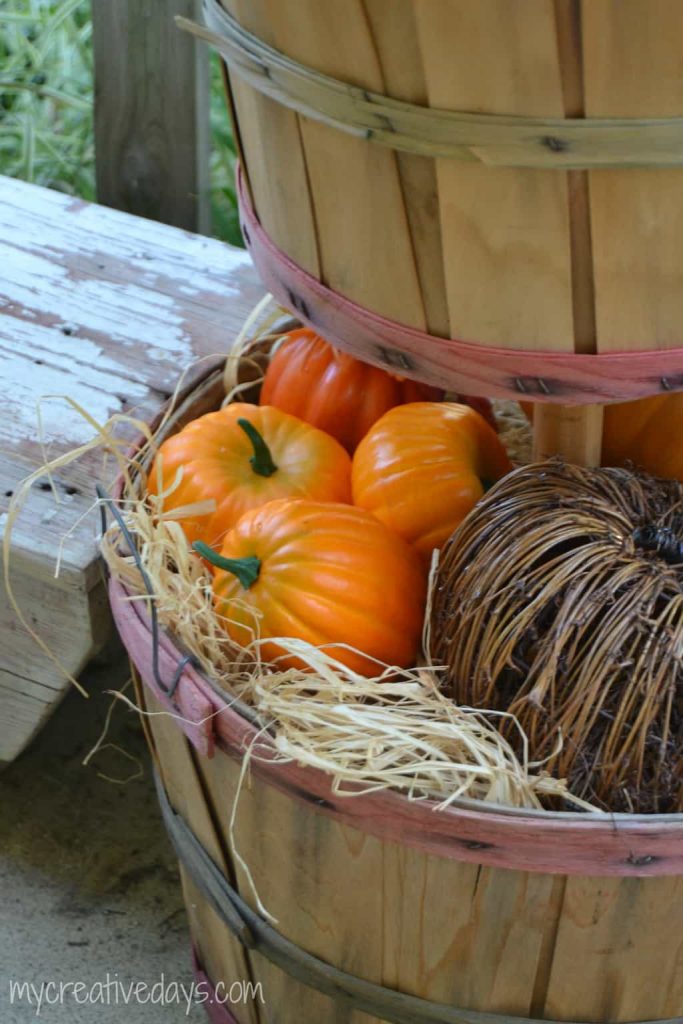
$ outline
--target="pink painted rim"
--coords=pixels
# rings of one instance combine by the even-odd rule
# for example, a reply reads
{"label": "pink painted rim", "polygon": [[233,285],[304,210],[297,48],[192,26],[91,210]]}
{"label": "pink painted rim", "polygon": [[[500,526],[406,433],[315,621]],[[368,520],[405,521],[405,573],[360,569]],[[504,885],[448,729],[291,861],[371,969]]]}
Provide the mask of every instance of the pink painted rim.
{"label": "pink painted rim", "polygon": [[[183,673],[175,696],[185,717],[192,706],[199,710],[198,717],[179,725],[200,752],[211,757],[215,746],[238,761],[253,747],[251,771],[265,783],[335,819],[374,836],[432,854],[457,860],[538,873],[581,875],[647,876],[683,874],[683,815],[612,815],[518,810],[463,801],[444,810],[436,810],[432,801],[412,801],[399,793],[391,792],[341,796],[333,792],[329,775],[292,763],[277,763],[273,742],[254,727],[202,673],[189,666]],[[110,579],[109,592],[113,615],[129,654],[147,686],[168,710],[178,714],[178,707],[159,690],[152,673],[152,639],[150,618],[144,603],[130,600],[130,593],[120,582]],[[162,680],[171,679],[182,653],[166,633],[160,646],[159,661]]]}
{"label": "pink painted rim", "polygon": [[197,947],[192,943],[191,952],[193,973],[196,983],[202,986],[202,996],[205,992],[208,998],[202,1004],[204,1009],[211,1024],[241,1024],[225,1004],[218,1000],[215,986],[206,973],[201,964]]}
{"label": "pink painted rim", "polygon": [[444,339],[387,319],[355,303],[325,285],[291,260],[269,237],[260,224],[251,203],[243,171],[239,167],[237,180],[242,230],[249,252],[266,287],[281,304],[296,312],[297,317],[341,349],[346,350],[364,360],[436,386],[467,394],[570,404],[604,403],[629,400],[683,390],[683,349],[611,352],[597,355],[552,351],[536,351],[485,346],[457,339]]}

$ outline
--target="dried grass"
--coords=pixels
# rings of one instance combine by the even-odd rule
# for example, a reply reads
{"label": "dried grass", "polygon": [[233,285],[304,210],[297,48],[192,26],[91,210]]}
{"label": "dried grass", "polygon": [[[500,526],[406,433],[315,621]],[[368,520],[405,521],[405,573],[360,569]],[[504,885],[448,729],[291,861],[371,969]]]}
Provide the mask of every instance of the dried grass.
{"label": "dried grass", "polygon": [[[397,789],[414,798],[431,798],[444,805],[463,797],[517,807],[541,807],[544,798],[569,799],[564,783],[548,775],[541,767],[514,753],[512,745],[496,728],[498,716],[456,707],[438,688],[438,670],[425,667],[403,670],[378,664],[377,677],[369,679],[352,672],[336,660],[332,653],[291,638],[277,638],[278,645],[307,663],[309,671],[287,669],[261,662],[257,620],[254,624],[254,639],[248,649],[236,648],[213,609],[209,578],[202,562],[188,550],[179,522],[156,515],[147,503],[129,496],[121,505],[127,525],[135,535],[154,594],[160,622],[196,660],[229,702],[236,698],[253,708],[259,723],[271,733],[279,757],[330,773],[337,792]],[[102,552],[111,573],[132,591],[132,600],[149,600],[143,595],[139,573],[114,525],[102,540]],[[526,741],[520,734],[518,746],[523,752]]]}
{"label": "dried grass", "polygon": [[[247,650],[235,647],[215,613],[205,565],[189,550],[178,520],[199,510],[189,507],[164,514],[156,499],[144,500],[146,470],[168,430],[198,413],[198,396],[212,394],[215,408],[221,397],[221,378],[231,397],[254,400],[254,390],[275,340],[269,333],[281,313],[264,300],[255,310],[222,372],[214,371],[211,386],[196,389],[189,402],[181,400],[182,380],[154,436],[147,425],[119,414],[101,426],[80,409],[96,436],[81,448],[41,467],[20,486],[11,503],[4,539],[5,588],[16,613],[58,668],[68,675],[43,639],[37,635],[13,598],[10,559],[12,525],[36,477],[56,471],[90,450],[99,449],[115,461],[124,488],[116,503],[139,549],[149,579],[160,623],[185,651],[192,652],[209,680],[229,704],[239,700],[259,729],[270,733],[278,758],[326,771],[338,793],[395,789],[414,799],[431,799],[443,806],[463,798],[520,808],[538,808],[550,804],[592,810],[596,809],[570,792],[554,770],[556,749],[541,762],[528,759],[526,739],[514,718],[506,713],[455,706],[439,689],[440,668],[426,665],[407,670],[378,664],[376,678],[357,676],[327,652],[291,638],[276,638],[280,647],[307,662],[311,671],[282,670],[262,662],[256,620],[253,642]],[[149,602],[138,569],[115,523],[102,538],[101,549],[110,573],[125,585],[132,601]],[[140,446],[133,456],[127,454],[131,426],[140,434]],[[497,728],[502,719],[513,741]],[[429,614],[424,625],[428,641]]]}
{"label": "dried grass", "polygon": [[[164,514],[158,499],[141,500],[145,481],[139,465],[150,463],[156,444],[148,444],[128,477],[120,507],[127,525],[135,536],[153,590],[160,622],[178,641],[182,649],[193,654],[212,683],[229,701],[238,699],[252,709],[257,723],[271,734],[279,758],[326,771],[338,793],[396,789],[415,799],[431,798],[443,806],[462,798],[517,807],[540,808],[546,799],[589,810],[591,805],[570,795],[563,780],[553,777],[542,763],[530,762],[525,754],[526,740],[511,716],[455,706],[439,689],[439,668],[423,666],[407,670],[379,664],[375,679],[357,675],[335,660],[333,650],[322,650],[292,638],[275,638],[284,651],[297,654],[310,670],[283,669],[261,662],[257,620],[252,644],[246,650],[235,647],[213,609],[209,578],[203,563],[189,551],[178,519],[197,510],[188,508]],[[244,392],[261,375],[265,356],[274,342],[270,335],[274,320],[263,304],[250,320],[223,373],[230,399]],[[114,524],[102,540],[102,553],[111,573],[131,590],[133,600],[145,600],[138,571]],[[517,735],[515,746],[496,727],[502,716]],[[258,320],[261,329],[246,340]]]}

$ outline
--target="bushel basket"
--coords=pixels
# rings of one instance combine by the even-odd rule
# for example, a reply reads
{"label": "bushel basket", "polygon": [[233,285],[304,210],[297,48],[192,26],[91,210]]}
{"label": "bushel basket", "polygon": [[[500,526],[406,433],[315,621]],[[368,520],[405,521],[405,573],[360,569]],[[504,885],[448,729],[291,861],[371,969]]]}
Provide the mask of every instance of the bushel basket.
{"label": "bushel basket", "polygon": [[683,193],[683,77],[679,73],[683,20],[673,0],[521,0],[514,4],[493,0],[203,0],[204,26],[181,20],[181,25],[218,49],[229,71],[229,98],[242,168],[240,195],[244,238],[268,290],[330,340],[366,360],[463,393],[532,398],[543,403],[586,403],[635,398],[683,388],[683,297],[679,238]]}
{"label": "bushel basket", "polygon": [[[341,793],[325,772],[282,760],[276,737],[252,710],[202,671],[180,642],[161,626],[156,605],[113,574],[108,585],[117,626],[143,686],[138,691],[156,767],[162,811],[180,861],[197,974],[213,997],[206,1007],[212,1020],[224,1024],[337,1024],[423,1024],[528,1024],[533,1021],[674,1023],[683,1014],[683,816],[604,814],[517,809],[462,799],[445,808],[395,792]],[[220,404],[224,394],[220,368],[199,383],[164,423],[164,435]]]}

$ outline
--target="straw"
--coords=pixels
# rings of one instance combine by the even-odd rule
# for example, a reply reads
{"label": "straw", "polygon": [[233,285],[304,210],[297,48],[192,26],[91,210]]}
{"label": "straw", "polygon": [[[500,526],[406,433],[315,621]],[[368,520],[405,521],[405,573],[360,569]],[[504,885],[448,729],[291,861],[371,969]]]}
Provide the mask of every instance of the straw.
{"label": "straw", "polygon": [[[357,675],[336,660],[334,646],[322,651],[292,637],[274,638],[281,649],[296,656],[308,668],[286,669],[262,661],[258,618],[253,623],[253,640],[247,648],[236,647],[213,608],[211,580],[203,563],[189,548],[180,522],[200,510],[195,505],[164,512],[164,495],[147,496],[145,475],[163,439],[179,419],[187,421],[188,401],[178,403],[182,380],[154,436],[145,424],[133,422],[141,437],[139,449],[126,455],[130,441],[116,436],[122,426],[130,433],[131,419],[120,415],[99,427],[80,409],[97,434],[90,443],[40,469],[54,471],[95,447],[114,454],[123,488],[117,504],[134,538],[150,581],[160,623],[184,651],[193,654],[205,675],[230,704],[237,699],[252,709],[252,720],[272,737],[278,757],[327,772],[337,793],[393,789],[413,799],[431,799],[442,807],[461,797],[515,807],[539,808],[551,801],[585,809],[591,805],[569,793],[565,782],[551,772],[558,745],[535,763],[526,757],[527,741],[510,715],[458,707],[439,690],[440,666],[417,665],[408,670],[378,663],[374,679]],[[266,300],[254,311],[223,376],[231,394],[241,395],[245,386],[253,388],[277,339],[271,331],[281,312]],[[111,575],[125,586],[131,601],[150,603],[131,553],[114,523],[102,538],[101,551]],[[18,490],[5,531],[5,577],[10,599],[22,621],[26,621],[12,596],[10,565],[12,524],[36,474]],[[194,407],[214,391],[220,370],[193,394]],[[501,722],[505,722],[517,739],[502,735]],[[40,637],[35,637],[47,654],[60,664]],[[429,617],[425,619],[425,638],[429,638]]]}

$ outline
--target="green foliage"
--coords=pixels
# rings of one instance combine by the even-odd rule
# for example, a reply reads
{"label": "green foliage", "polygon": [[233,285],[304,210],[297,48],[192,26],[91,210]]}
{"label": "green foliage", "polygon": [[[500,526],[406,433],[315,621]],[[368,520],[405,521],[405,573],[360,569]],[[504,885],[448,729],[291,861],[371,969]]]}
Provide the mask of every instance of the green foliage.
{"label": "green foliage", "polygon": [[3,173],[94,200],[94,161],[92,99],[92,54],[89,4],[80,0],[0,0],[0,169]]}
{"label": "green foliage", "polygon": [[235,173],[236,151],[226,104],[220,58],[212,52],[211,60],[210,121],[212,146],[210,172],[212,224],[214,235],[235,245],[244,246],[240,228],[235,187]]}
{"label": "green foliage", "polygon": [[[90,0],[0,0],[0,172],[88,199],[95,200],[95,159],[93,129],[93,66]],[[242,246],[234,184],[235,151],[226,110],[219,60],[212,54],[211,69],[211,198],[214,235]]]}

